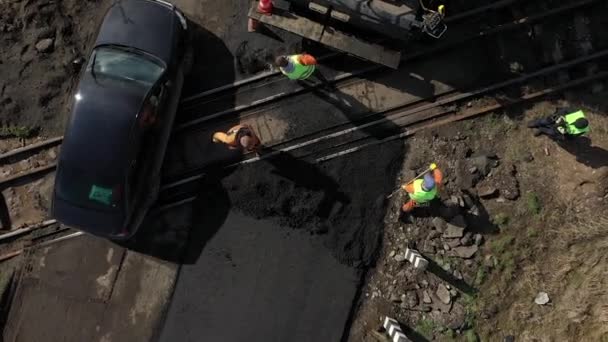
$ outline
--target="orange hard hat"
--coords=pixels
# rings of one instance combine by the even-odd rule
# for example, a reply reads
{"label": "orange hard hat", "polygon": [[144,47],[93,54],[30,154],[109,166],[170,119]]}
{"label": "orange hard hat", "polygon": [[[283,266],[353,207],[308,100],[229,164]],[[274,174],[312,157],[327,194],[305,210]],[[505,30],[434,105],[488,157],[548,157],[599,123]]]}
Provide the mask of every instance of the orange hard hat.
{"label": "orange hard hat", "polygon": [[300,62],[305,65],[316,65],[317,63],[316,59],[311,55],[309,54],[304,54],[300,56]]}

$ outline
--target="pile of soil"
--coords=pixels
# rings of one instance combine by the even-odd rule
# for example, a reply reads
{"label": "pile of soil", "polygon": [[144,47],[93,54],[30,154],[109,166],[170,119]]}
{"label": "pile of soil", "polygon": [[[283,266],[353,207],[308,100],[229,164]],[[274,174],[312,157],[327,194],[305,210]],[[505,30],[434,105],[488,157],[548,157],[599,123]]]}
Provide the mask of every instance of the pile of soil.
{"label": "pile of soil", "polygon": [[64,121],[67,116],[70,93],[78,76],[71,63],[76,58],[85,56],[88,51],[88,43],[93,39],[99,22],[109,2],[105,0],[65,0],[59,1],[37,0],[1,0],[2,13],[0,13],[0,41],[3,47],[0,51],[0,124],[6,131],[8,127],[23,127],[22,134],[29,134],[39,129],[47,135],[62,134]]}
{"label": "pile of soil", "polygon": [[[339,158],[320,164],[314,164],[308,161],[294,158],[286,154],[244,167],[222,180],[222,184],[241,184],[239,188],[227,188],[233,206],[247,215],[258,218],[272,218],[288,229],[305,229],[323,238],[327,247],[331,249],[333,254],[339,261],[349,265],[366,266],[372,262],[379,246],[383,226],[382,221],[386,208],[386,195],[391,191],[406,150],[401,142],[392,142],[379,147],[369,148],[349,157]],[[375,165],[369,165],[369,160],[382,161]]]}

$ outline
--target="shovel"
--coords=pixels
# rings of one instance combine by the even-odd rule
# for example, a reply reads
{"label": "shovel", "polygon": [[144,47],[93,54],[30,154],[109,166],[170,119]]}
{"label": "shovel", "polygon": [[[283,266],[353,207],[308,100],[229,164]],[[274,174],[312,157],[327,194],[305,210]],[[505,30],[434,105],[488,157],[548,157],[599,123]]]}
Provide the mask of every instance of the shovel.
{"label": "shovel", "polygon": [[[433,171],[438,166],[434,163],[432,163],[429,168],[428,168],[424,171],[406,183],[405,185],[407,185],[413,182],[423,176],[427,173]],[[401,186],[397,188],[386,197],[386,199],[389,199],[403,188]]]}

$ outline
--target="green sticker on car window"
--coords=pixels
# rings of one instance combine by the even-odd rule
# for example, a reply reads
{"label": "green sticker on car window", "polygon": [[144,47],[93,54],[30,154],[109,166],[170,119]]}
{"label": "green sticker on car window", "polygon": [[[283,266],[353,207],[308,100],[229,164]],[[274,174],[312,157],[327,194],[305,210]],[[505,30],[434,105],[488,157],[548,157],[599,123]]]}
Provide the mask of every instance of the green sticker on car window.
{"label": "green sticker on car window", "polygon": [[104,188],[99,186],[93,185],[91,188],[88,198],[91,200],[99,202],[107,205],[111,205],[112,193],[112,189]]}

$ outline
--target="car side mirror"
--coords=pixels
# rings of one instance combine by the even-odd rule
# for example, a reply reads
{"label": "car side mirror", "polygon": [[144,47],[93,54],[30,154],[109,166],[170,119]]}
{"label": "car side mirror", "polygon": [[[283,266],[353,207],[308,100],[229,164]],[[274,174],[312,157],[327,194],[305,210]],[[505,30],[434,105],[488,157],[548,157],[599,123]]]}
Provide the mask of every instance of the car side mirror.
{"label": "car side mirror", "polygon": [[78,57],[72,61],[72,67],[74,72],[78,72],[82,67],[82,66],[86,61],[87,60],[83,57]]}

